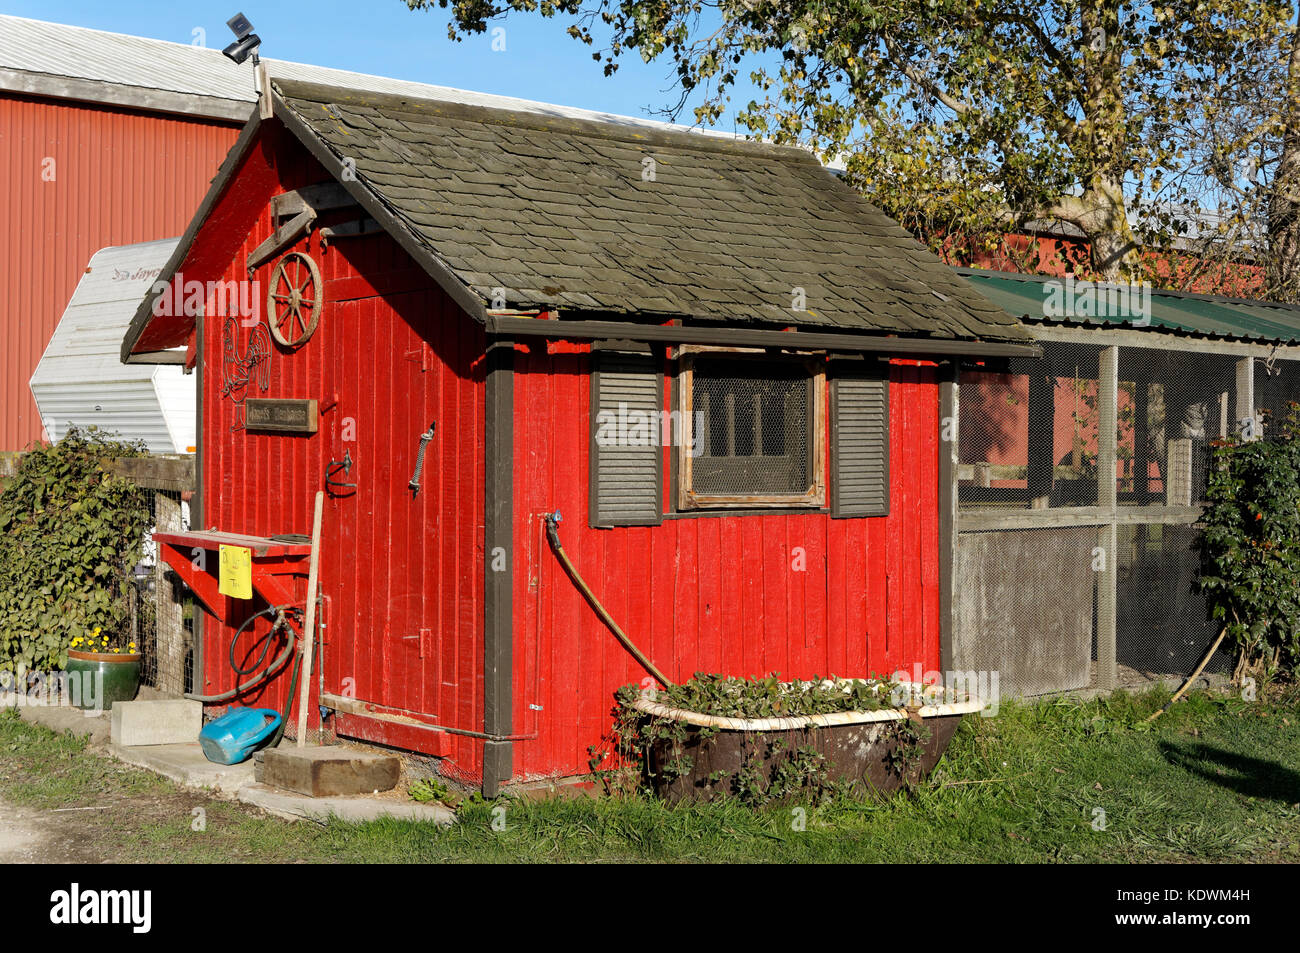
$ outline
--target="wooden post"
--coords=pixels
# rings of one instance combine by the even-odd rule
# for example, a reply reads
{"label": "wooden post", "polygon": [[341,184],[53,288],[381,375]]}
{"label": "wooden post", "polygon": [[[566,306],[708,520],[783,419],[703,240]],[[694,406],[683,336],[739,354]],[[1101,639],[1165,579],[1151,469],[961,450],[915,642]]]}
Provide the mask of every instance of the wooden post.
{"label": "wooden post", "polygon": [[1098,391],[1098,505],[1108,516],[1108,523],[1099,529],[1098,544],[1103,558],[1097,569],[1097,687],[1103,689],[1114,688],[1117,674],[1117,634],[1116,601],[1118,559],[1116,511],[1117,497],[1116,465],[1117,457],[1118,401],[1118,374],[1119,350],[1116,345],[1102,349],[1099,356]]}
{"label": "wooden post", "polygon": [[[181,600],[181,587],[173,581],[175,577],[170,572],[160,552],[156,557],[154,573],[156,672],[156,688],[164,694],[178,697],[185,692],[183,606]],[[179,532],[183,529],[181,504],[166,493],[158,492],[155,496],[155,531],[168,532]]]}
{"label": "wooden post", "polygon": [[1237,361],[1236,366],[1235,401],[1235,422],[1239,428],[1243,420],[1254,417],[1254,358],[1248,357]]}
{"label": "wooden post", "polygon": [[1054,380],[1047,377],[1045,371],[1046,362],[1034,361],[1029,377],[1028,422],[1028,476],[1027,483],[1031,509],[1048,509],[1053,484],[1054,454]]}
{"label": "wooden post", "polygon": [[941,366],[939,374],[940,436],[938,447],[939,535],[940,666],[942,671],[951,672],[955,669],[954,656],[956,614],[954,602],[956,583],[955,577],[959,543],[959,366],[955,361]]}
{"label": "wooden post", "polygon": [[324,491],[317,491],[315,499],[305,621],[303,633],[302,664],[300,672],[300,686],[296,744],[300,748],[305,746],[307,717],[312,668],[313,638],[316,610],[321,529],[324,496]]}

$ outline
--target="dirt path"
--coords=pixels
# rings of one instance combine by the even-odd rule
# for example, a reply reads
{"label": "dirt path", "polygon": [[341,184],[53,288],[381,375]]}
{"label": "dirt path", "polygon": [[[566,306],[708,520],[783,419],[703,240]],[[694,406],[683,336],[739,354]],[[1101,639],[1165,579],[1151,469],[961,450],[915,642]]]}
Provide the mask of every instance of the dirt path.
{"label": "dirt path", "polygon": [[78,863],[99,862],[100,858],[92,848],[79,842],[77,833],[82,824],[74,821],[64,828],[59,820],[61,813],[24,808],[0,800],[0,863]]}

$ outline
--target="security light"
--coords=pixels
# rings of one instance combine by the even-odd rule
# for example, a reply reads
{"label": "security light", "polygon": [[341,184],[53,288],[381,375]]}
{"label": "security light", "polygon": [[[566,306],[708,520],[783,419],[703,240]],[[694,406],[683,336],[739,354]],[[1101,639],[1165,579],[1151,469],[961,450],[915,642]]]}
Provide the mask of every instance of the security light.
{"label": "security light", "polygon": [[227,24],[238,40],[242,40],[254,31],[251,23],[242,12],[237,14],[228,20]]}
{"label": "security light", "polygon": [[223,55],[240,65],[252,54],[254,65],[258,63],[257,50],[262,40],[253,31],[252,22],[241,12],[229,19],[226,23],[236,37],[236,41],[223,49]]}

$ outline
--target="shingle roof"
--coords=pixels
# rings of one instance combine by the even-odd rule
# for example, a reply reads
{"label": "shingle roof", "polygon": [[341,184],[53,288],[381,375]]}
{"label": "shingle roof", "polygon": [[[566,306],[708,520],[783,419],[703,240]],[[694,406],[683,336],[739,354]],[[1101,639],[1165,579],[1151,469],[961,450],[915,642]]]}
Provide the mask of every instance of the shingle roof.
{"label": "shingle roof", "polygon": [[[290,113],[339,160],[355,167],[356,176],[436,259],[485,302],[502,294],[507,308],[556,308],[570,312],[679,317],[732,323],[844,328],[923,336],[1011,341],[1028,339],[1019,322],[990,302],[803,150],[682,133],[276,80],[277,94]],[[791,311],[796,288],[804,289],[807,311]]]}

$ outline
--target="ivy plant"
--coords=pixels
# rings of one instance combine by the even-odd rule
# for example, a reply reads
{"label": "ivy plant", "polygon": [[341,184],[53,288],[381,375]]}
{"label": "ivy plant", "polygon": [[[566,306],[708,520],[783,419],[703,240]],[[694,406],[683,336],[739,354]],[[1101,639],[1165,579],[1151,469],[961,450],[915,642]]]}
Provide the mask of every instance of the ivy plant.
{"label": "ivy plant", "polygon": [[1201,549],[1200,591],[1206,595],[1212,617],[1223,622],[1237,650],[1236,678],[1249,670],[1270,676],[1279,668],[1294,672],[1300,653],[1300,405],[1293,403],[1288,417],[1268,439],[1217,441],[1213,444]]}
{"label": "ivy plant", "polygon": [[56,444],[33,448],[23,455],[18,471],[0,493],[0,672],[12,672],[21,679],[29,671],[64,667],[73,640],[88,640],[93,632],[120,638],[129,623],[128,570],[140,558],[142,537],[150,519],[146,492],[106,469],[107,459],[144,455],[142,443],[121,441],[94,428],[83,430],[73,428]]}

